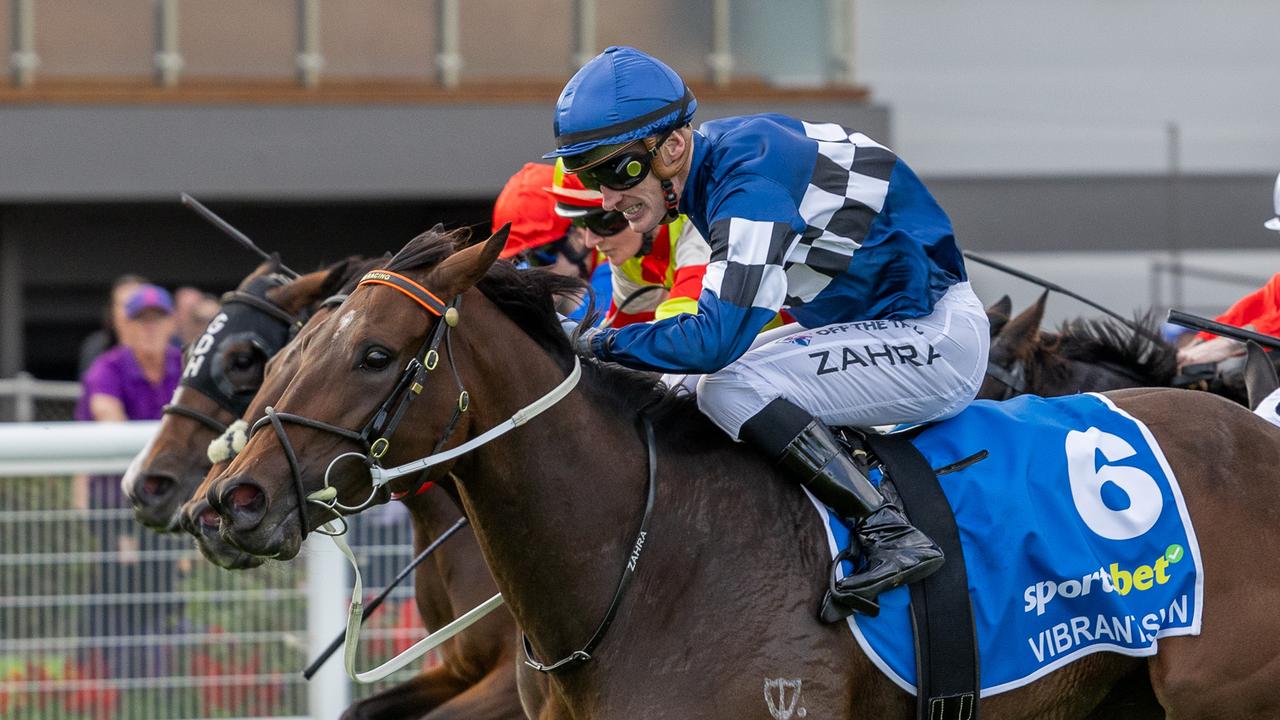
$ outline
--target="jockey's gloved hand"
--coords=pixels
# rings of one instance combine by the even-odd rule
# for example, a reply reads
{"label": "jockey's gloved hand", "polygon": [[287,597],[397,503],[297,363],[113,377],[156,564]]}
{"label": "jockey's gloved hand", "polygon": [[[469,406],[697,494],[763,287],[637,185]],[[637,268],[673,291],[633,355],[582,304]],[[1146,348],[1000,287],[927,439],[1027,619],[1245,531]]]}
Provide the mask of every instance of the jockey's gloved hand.
{"label": "jockey's gloved hand", "polygon": [[605,331],[598,328],[584,328],[582,332],[571,337],[571,342],[575,353],[580,356],[588,358],[600,358],[600,349],[609,336]]}

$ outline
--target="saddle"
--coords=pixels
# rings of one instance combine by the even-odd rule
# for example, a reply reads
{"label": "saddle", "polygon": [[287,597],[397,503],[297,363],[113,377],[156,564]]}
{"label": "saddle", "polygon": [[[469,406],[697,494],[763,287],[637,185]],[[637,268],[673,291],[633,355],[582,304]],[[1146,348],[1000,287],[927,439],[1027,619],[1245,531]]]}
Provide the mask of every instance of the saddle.
{"label": "saddle", "polygon": [[[938,476],[964,469],[986,457],[986,450],[942,468],[934,469],[910,441],[922,428],[888,435],[866,434],[848,427],[836,431],[854,460],[882,471],[881,491],[885,498],[902,508],[914,524],[937,543],[948,559],[939,571],[909,587],[917,672],[917,717],[921,720],[975,720],[978,716],[980,677],[977,643],[963,552],[953,512],[939,485]],[[822,610],[824,620],[837,619],[849,613],[831,606],[830,595]],[[837,558],[832,570],[832,586],[842,559]]]}

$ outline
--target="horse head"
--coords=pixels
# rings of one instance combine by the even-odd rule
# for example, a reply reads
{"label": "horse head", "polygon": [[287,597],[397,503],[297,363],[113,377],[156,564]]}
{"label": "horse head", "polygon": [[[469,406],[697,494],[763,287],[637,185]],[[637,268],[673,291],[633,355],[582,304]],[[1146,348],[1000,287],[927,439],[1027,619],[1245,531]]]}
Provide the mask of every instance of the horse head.
{"label": "horse head", "polygon": [[[1046,290],[1036,301],[1017,316],[1002,323],[997,332],[993,321],[993,337],[988,360],[988,372],[976,397],[984,399],[1006,399],[1028,391],[1031,362],[1037,351],[1041,338],[1041,327],[1048,295]],[[992,307],[998,307],[1007,297]]]}
{"label": "horse head", "polygon": [[[484,242],[452,253],[463,233],[443,233],[437,227],[413,240],[380,271],[369,272],[347,301],[323,323],[298,338],[297,351],[281,358],[297,372],[280,372],[283,381],[266,384],[255,402],[266,416],[255,422],[247,443],[229,465],[207,479],[203,501],[195,497],[187,510],[194,526],[207,528],[216,512],[221,539],[252,555],[289,559],[297,553],[304,536],[334,518],[334,508],[353,509],[388,499],[387,492],[372,492],[366,463],[399,457],[420,449],[418,439],[445,438],[449,418],[464,411],[466,398],[448,392],[449,374],[458,375],[451,359],[464,339],[448,332],[458,316],[457,299],[473,287],[496,260],[507,238],[502,230]],[[327,485],[334,489],[333,505],[309,501],[310,495]],[[411,438],[395,430],[411,423],[416,431]],[[426,393],[427,377],[432,376],[431,391]]]}
{"label": "horse head", "polygon": [[328,295],[348,271],[346,260],[324,271],[307,274],[291,281],[279,274],[278,257],[263,263],[232,292],[224,296],[220,309],[202,334],[187,350],[187,359],[179,389],[165,411],[158,433],[122,478],[122,487],[132,503],[137,521],[160,532],[176,530],[179,506],[206,475],[210,465],[205,455],[208,443],[239,417],[261,384],[266,362],[279,351],[315,304]]}
{"label": "horse head", "polygon": [[1004,295],[990,306],[986,308],[986,314],[989,320],[990,332],[990,337],[994,339],[1008,322],[1012,313],[1012,306],[1011,299],[1008,295]]}

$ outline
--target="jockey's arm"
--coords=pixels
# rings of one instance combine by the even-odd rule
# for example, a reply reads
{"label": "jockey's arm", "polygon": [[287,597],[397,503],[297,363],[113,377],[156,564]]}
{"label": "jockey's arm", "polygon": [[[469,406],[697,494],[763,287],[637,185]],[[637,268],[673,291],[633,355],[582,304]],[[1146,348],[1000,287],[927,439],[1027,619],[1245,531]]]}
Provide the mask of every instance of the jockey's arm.
{"label": "jockey's arm", "polygon": [[654,319],[659,320],[685,313],[696,313],[707,265],[710,261],[711,249],[692,222],[686,220],[683,224],[679,237],[676,238],[672,253],[674,266],[671,285],[668,289],[668,297],[655,308]]}
{"label": "jockey's arm", "polygon": [[[683,314],[654,322],[601,331],[590,338],[590,352],[598,358],[638,369],[687,374],[707,374],[721,369],[745,353],[757,335],[782,306],[787,294],[787,279],[782,266],[786,250],[796,232],[789,222],[796,212],[784,189],[767,179],[754,176],[738,183],[736,188],[723,194],[710,228],[711,261],[706,268],[695,314]],[[766,218],[788,218],[785,222]]]}

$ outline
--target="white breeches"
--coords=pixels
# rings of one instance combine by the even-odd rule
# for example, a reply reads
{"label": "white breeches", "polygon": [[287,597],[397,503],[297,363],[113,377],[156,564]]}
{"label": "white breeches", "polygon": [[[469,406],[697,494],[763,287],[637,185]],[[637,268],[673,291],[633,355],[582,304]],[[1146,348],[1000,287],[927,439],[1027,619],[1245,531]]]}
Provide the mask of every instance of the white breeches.
{"label": "white breeches", "polygon": [[953,416],[973,400],[985,376],[990,340],[989,324],[984,308],[967,282],[955,285],[939,300],[930,316],[906,320],[870,320],[805,329],[794,323],[761,334],[748,352],[720,371],[704,376],[667,376],[668,384],[696,385],[698,407],[735,440],[742,425],[774,399],[784,397],[829,425],[867,427],[938,420]]}

